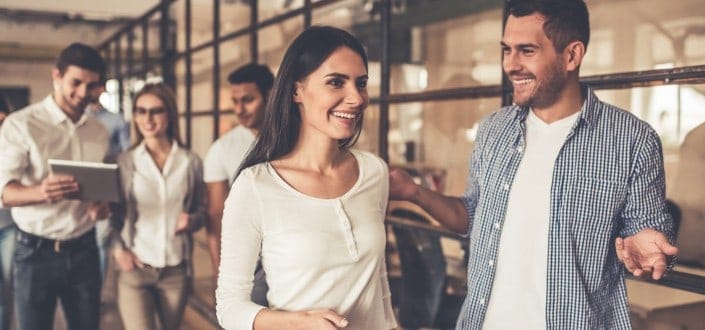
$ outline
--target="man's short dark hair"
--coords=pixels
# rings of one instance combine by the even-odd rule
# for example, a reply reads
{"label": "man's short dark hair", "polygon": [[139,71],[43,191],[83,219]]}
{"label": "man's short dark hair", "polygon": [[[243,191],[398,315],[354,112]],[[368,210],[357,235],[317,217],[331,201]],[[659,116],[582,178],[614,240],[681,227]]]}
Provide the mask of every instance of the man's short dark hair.
{"label": "man's short dark hair", "polygon": [[273,85],[274,77],[270,69],[267,66],[251,63],[238,68],[228,75],[228,82],[231,84],[255,83],[262,97],[266,98],[268,95]]}
{"label": "man's short dark hair", "polygon": [[95,72],[99,74],[101,82],[105,81],[106,75],[106,64],[105,62],[97,50],[87,45],[80,43],[73,43],[61,51],[57,59],[56,67],[62,76],[66,71],[69,66],[73,65],[83,69]]}
{"label": "man's short dark hair", "polygon": [[552,42],[556,51],[562,51],[570,43],[576,41],[580,41],[587,47],[589,41],[590,35],[589,14],[584,0],[508,0],[506,16],[511,15],[517,17],[521,17],[538,13],[546,18],[543,28],[545,34]]}

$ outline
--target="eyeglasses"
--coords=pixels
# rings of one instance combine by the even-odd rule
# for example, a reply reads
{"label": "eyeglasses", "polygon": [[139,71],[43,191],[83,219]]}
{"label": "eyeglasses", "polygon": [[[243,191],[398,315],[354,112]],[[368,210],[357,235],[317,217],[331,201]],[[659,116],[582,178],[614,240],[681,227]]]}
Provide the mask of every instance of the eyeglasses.
{"label": "eyeglasses", "polygon": [[158,107],[149,109],[138,107],[134,109],[134,113],[137,115],[143,116],[147,116],[151,115],[153,116],[160,115],[166,113],[166,109],[162,107]]}

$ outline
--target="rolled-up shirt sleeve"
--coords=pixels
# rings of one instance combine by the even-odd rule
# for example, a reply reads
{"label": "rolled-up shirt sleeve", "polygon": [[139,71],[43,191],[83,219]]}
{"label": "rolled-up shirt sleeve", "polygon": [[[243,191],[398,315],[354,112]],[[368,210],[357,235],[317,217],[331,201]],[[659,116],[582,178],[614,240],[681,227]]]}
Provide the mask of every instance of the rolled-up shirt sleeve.
{"label": "rolled-up shirt sleeve", "polygon": [[[14,181],[20,181],[29,163],[29,148],[25,142],[26,140],[25,136],[12,116],[6,119],[0,127],[0,195],[3,194],[8,183]],[[0,197],[0,209],[5,206]]]}
{"label": "rolled-up shirt sleeve", "polygon": [[673,242],[673,221],[666,209],[665,199],[666,192],[662,148],[658,134],[650,129],[641,141],[635,157],[635,162],[629,184],[627,198],[622,214],[624,226],[621,232],[621,236],[631,236],[646,228],[650,228],[664,233]]}
{"label": "rolled-up shirt sleeve", "polygon": [[261,201],[258,197],[252,172],[243,171],[233,184],[228,197],[225,202],[222,224],[221,247],[221,262],[219,268],[218,285],[216,291],[216,310],[218,321],[223,328],[229,330],[252,329],[255,317],[264,307],[252,302],[250,296],[253,286],[254,274],[262,243],[261,218]]}
{"label": "rolled-up shirt sleeve", "polygon": [[486,127],[486,123],[492,119],[496,114],[491,114],[480,122],[472,152],[469,162],[469,173],[467,179],[467,186],[465,192],[460,198],[468,216],[469,225],[466,235],[470,235],[473,226],[476,210],[480,196],[479,177],[482,170],[483,162],[482,158],[483,148],[487,138],[488,130]]}

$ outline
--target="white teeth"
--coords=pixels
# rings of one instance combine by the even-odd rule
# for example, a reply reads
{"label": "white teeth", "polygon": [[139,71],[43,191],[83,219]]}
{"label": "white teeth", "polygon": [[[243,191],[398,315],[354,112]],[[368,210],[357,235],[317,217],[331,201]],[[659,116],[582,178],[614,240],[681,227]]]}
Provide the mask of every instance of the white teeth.
{"label": "white teeth", "polygon": [[525,85],[530,83],[534,80],[532,79],[523,79],[519,80],[515,80],[512,82],[516,85]]}
{"label": "white teeth", "polygon": [[336,117],[348,119],[355,119],[357,116],[357,114],[348,113],[342,112],[332,112],[332,115]]}

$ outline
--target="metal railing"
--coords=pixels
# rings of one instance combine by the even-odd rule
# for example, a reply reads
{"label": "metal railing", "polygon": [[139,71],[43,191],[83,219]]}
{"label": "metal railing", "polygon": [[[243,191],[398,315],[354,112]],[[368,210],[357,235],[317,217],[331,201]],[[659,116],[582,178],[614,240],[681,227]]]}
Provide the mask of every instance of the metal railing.
{"label": "metal railing", "polygon": [[[661,280],[653,280],[649,278],[639,278],[629,275],[629,278],[651,283],[671,288],[678,289],[705,295],[705,277],[698,275],[674,270],[670,270]],[[387,216],[385,222],[389,225],[414,230],[422,231],[434,234],[439,236],[462,241],[467,241],[468,237],[446,229],[442,227],[422,223],[410,220],[397,216]]]}

